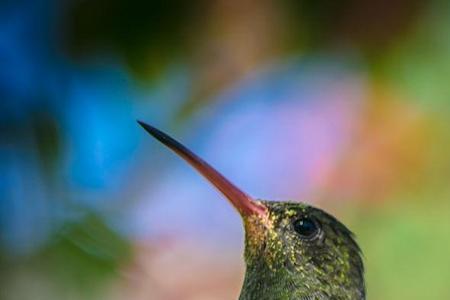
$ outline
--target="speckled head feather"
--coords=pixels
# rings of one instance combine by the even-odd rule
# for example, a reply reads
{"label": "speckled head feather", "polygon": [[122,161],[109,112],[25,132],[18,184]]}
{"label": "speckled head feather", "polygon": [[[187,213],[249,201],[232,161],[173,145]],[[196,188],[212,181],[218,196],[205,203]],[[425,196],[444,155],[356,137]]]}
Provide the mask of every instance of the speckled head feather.
{"label": "speckled head feather", "polygon": [[[360,249],[354,239],[352,232],[334,217],[324,211],[302,203],[261,201],[264,206],[268,208],[268,214],[267,218],[249,217],[244,217],[246,236],[245,258],[247,267],[245,278],[240,298],[241,300],[266,299],[343,299],[365,299],[364,270]],[[307,232],[303,232],[298,223],[310,222]]]}
{"label": "speckled head feather", "polygon": [[245,229],[245,250],[246,272],[241,294],[239,300],[365,300],[364,270],[360,249],[355,241],[352,232],[334,217],[320,209],[299,202],[277,202],[256,200],[244,193],[208,164],[170,136],[149,125],[139,121],[140,125],[148,132],[183,158],[195,168],[215,186],[230,202],[242,216]]}

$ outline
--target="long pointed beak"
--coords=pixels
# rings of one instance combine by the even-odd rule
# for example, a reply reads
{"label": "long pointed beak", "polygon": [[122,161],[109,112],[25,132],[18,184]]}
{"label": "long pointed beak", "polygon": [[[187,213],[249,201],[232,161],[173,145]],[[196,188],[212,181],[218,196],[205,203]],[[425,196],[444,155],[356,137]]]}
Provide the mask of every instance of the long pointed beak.
{"label": "long pointed beak", "polygon": [[266,215],[266,208],[261,204],[257,202],[251,197],[242,191],[211,166],[187,148],[177,141],[161,131],[141,121],[137,121],[145,130],[163,144],[172,150],[180,156],[196,169],[222,193],[238,211],[243,216],[258,215],[262,216]]}

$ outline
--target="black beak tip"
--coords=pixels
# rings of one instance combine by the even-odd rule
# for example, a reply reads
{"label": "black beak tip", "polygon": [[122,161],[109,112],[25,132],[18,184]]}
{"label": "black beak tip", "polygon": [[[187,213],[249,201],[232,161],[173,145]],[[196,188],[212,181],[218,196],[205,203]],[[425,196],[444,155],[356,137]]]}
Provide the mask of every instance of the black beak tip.
{"label": "black beak tip", "polygon": [[142,127],[148,132],[152,134],[154,134],[156,130],[156,129],[148,124],[140,120],[136,120],[138,124]]}
{"label": "black beak tip", "polygon": [[142,121],[137,119],[136,122],[141,126],[145,128],[147,126],[149,126],[147,124]]}
{"label": "black beak tip", "polygon": [[168,136],[168,135],[154,127],[142,121],[138,120],[136,120],[139,125],[151,135],[164,144],[168,146],[172,144],[174,145],[178,145],[178,147],[182,147],[182,146],[177,144],[179,143],[177,142]]}

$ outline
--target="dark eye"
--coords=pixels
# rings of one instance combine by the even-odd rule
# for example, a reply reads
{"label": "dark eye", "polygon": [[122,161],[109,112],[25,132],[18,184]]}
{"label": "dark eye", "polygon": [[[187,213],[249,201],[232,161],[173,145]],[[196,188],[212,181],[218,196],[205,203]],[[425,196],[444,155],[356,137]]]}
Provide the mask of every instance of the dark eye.
{"label": "dark eye", "polygon": [[294,221],[293,226],[295,231],[303,238],[307,239],[311,239],[317,236],[320,231],[320,229],[319,225],[316,221],[311,218],[307,217],[302,217]]}

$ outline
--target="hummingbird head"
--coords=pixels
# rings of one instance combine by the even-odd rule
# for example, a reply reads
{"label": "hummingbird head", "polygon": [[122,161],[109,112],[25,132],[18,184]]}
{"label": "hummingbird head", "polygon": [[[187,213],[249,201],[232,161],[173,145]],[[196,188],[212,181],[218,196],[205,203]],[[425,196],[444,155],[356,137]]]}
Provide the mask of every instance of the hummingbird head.
{"label": "hummingbird head", "polygon": [[[298,202],[288,202],[259,201],[267,210],[266,216],[243,216],[246,234],[245,257],[247,268],[242,295],[248,294],[253,296],[243,299],[264,299],[264,295],[271,294],[271,299],[364,299],[365,295],[364,276],[364,269],[360,249],[351,231],[333,216],[320,209]],[[255,278],[259,278],[259,283],[255,285]]]}
{"label": "hummingbird head", "polygon": [[224,195],[241,215],[245,230],[245,250],[246,272],[240,300],[267,299],[273,300],[290,299],[308,300],[319,299],[360,300],[365,299],[364,270],[360,249],[351,231],[334,217],[320,209],[298,202],[280,202],[257,200],[243,192],[207,163],[184,146],[166,134],[145,123],[137,121],[145,130],[184,159],[196,169]]}

